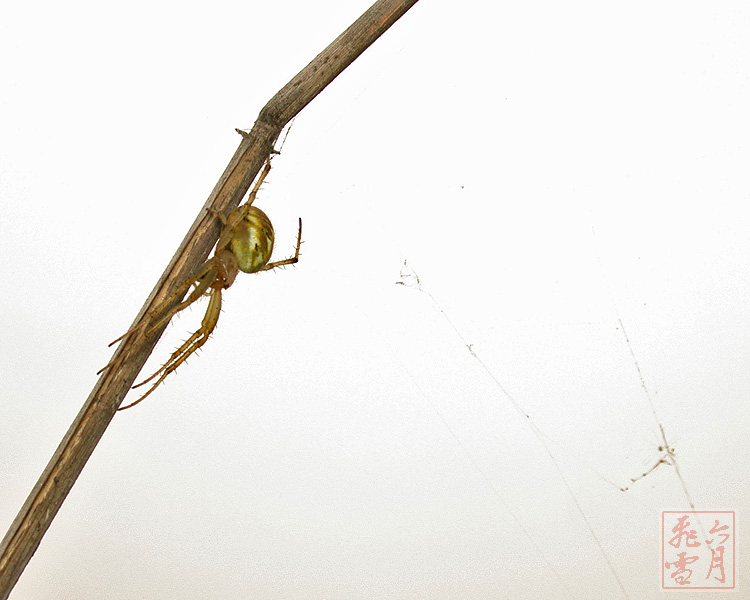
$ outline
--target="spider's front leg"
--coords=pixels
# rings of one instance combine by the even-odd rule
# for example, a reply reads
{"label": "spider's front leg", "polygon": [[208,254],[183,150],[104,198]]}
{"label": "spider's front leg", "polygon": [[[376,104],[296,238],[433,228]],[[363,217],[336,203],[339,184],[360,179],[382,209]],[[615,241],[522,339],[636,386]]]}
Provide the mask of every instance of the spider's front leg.
{"label": "spider's front leg", "polygon": [[206,311],[199,329],[188,338],[180,347],[176,349],[164,365],[152,375],[132,388],[137,388],[157,379],[148,391],[136,401],[118,410],[129,408],[140,402],[153,392],[156,387],[170,374],[174,371],[205,343],[217,324],[221,310],[222,296],[222,291],[232,285],[238,272],[237,260],[229,250],[223,250],[216,253],[206,264],[208,268],[199,270],[202,275],[197,274],[188,281],[189,285],[196,282],[196,286],[187,299],[156,321],[146,333],[147,336],[152,331],[165,323],[177,313],[205,294],[207,289],[210,297]]}
{"label": "spider's front leg", "polygon": [[[138,331],[145,330],[144,337],[152,335],[160,327],[166,323],[174,316],[192,304],[203,296],[219,276],[220,271],[226,275],[226,270],[222,269],[223,265],[214,257],[205,263],[178,287],[175,291],[162,301],[153,309],[135,326],[109,344],[111,346]],[[165,308],[177,298],[182,298],[189,288],[195,286],[185,299],[163,314]],[[100,369],[96,374],[99,375],[114,364],[120,358],[118,357]]]}
{"label": "spider's front leg", "polygon": [[136,401],[118,409],[124,410],[138,404],[151,394],[168,375],[176,370],[191,355],[204,345],[217,325],[221,309],[222,299],[222,287],[216,287],[211,290],[209,303],[201,324],[200,328],[187,339],[180,347],[176,349],[164,365],[151,376],[133,387],[134,389],[142,386],[157,378],[147,392]]}
{"label": "spider's front leg", "polygon": [[[175,291],[162,301],[152,310],[135,326],[109,344],[110,347],[138,331],[145,329],[145,337],[151,336],[158,327],[163,325],[176,314],[189,306],[201,297],[207,290],[213,282],[216,276],[216,268],[211,259],[205,263],[189,278],[180,285]],[[161,316],[161,312],[177,297],[183,297],[192,284],[196,286],[185,299]],[[97,376],[115,363],[114,359],[98,371]]]}

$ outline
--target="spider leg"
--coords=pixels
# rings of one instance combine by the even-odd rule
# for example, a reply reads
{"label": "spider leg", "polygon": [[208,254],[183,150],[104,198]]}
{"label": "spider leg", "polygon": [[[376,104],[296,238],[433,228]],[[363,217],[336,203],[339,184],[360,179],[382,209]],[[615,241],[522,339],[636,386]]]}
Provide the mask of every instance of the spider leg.
{"label": "spider leg", "polygon": [[254,201],[261,186],[266,177],[270,171],[271,167],[271,160],[269,156],[265,165],[259,177],[259,178],[249,196],[246,204],[251,205]]}
{"label": "spider leg", "polygon": [[261,269],[258,271],[265,271],[273,269],[279,267],[283,266],[297,263],[299,258],[300,248],[301,244],[302,228],[302,221],[300,217],[299,220],[298,237],[294,256],[283,260],[271,262],[267,264]]}
{"label": "spider leg", "polygon": [[[177,297],[183,295],[190,286],[195,284],[195,287],[185,299],[166,313],[155,322],[151,323],[145,335],[148,336],[154,333],[154,331],[166,323],[174,316],[189,306],[202,297],[214,282],[217,272],[212,260],[209,260],[192,276],[187,280],[172,294],[162,302],[162,306]],[[157,315],[159,311],[155,311],[152,315],[152,320]]]}
{"label": "spider leg", "polygon": [[[147,319],[143,319],[138,324],[116,339],[107,346],[111,346],[124,339],[136,331],[143,328],[159,315],[164,306],[170,302],[176,297],[184,294],[191,285],[197,283],[196,289],[186,299],[171,310],[155,324],[151,325],[146,335],[151,335],[154,329],[163,324],[173,316],[197,300],[206,290],[212,282],[211,277],[207,277],[210,273],[212,266],[210,259],[197,271],[189,278],[182,283],[175,291],[166,298],[154,309],[149,314]],[[197,293],[197,289],[201,289],[200,293]]]}
{"label": "spider leg", "polygon": [[229,245],[234,234],[236,226],[242,222],[250,207],[253,203],[262,184],[271,169],[270,157],[266,163],[255,185],[250,193],[246,203],[232,210],[227,217],[222,217],[222,222],[223,226],[216,247],[217,254],[221,250],[226,249]]}
{"label": "spider leg", "polygon": [[[109,344],[111,346],[147,326],[146,337],[152,335],[155,330],[169,320],[176,314],[189,306],[203,295],[213,282],[216,272],[212,260],[208,260],[191,277],[186,280],[169,296],[165,299],[153,310],[149,314],[148,318],[144,318],[135,326]],[[184,295],[188,288],[195,283],[195,288],[186,299],[165,314],[154,323],[151,323],[159,314],[165,305],[172,301],[176,297]],[[122,357],[117,357],[98,371],[97,376],[109,368]]]}
{"label": "spider leg", "polygon": [[124,410],[138,404],[151,394],[168,375],[173,372],[194,353],[205,344],[217,324],[221,308],[221,289],[213,289],[207,309],[199,329],[188,338],[180,347],[176,349],[168,360],[161,368],[148,378],[132,387],[136,388],[144,385],[159,377],[144,395],[134,402],[118,409]]}

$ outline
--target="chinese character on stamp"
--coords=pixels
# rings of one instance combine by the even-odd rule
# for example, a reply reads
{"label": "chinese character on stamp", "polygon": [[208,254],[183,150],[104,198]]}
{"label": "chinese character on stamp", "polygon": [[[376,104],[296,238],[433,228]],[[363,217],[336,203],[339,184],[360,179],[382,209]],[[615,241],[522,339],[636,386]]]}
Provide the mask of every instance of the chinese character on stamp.
{"label": "chinese character on stamp", "polygon": [[662,511],[662,590],[686,589],[735,589],[735,515],[734,511]]}

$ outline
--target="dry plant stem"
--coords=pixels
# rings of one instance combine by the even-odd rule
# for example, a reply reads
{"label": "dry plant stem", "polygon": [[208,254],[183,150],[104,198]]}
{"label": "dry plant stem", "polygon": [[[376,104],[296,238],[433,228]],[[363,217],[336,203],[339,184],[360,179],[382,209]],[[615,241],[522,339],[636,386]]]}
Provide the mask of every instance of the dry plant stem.
{"label": "dry plant stem", "polygon": [[[387,29],[415,4],[417,0],[379,0],[273,97],[261,111],[251,131],[243,136],[241,143],[186,236],[133,323],[133,328],[205,261],[218,238],[221,226],[217,213],[226,213],[238,205],[270,154],[283,127]],[[93,451],[165,328],[166,324],[146,339],[142,334],[128,336],[115,351],[112,364],[101,376],[0,544],[0,600],[6,600]],[[174,297],[174,305],[178,304],[182,298]]]}

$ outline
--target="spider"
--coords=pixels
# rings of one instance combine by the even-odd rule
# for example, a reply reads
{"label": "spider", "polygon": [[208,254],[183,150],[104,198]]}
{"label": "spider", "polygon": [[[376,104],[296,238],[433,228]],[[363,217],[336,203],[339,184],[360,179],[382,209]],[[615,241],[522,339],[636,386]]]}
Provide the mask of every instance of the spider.
{"label": "spider", "polygon": [[[138,330],[145,329],[144,337],[150,336],[177,314],[205,295],[209,296],[208,305],[200,327],[179,347],[175,350],[165,364],[152,375],[132,388],[137,388],[156,380],[138,400],[118,409],[123,410],[133,407],[149,396],[168,375],[173,372],[204,344],[216,327],[221,309],[222,291],[231,286],[239,272],[253,273],[269,270],[298,262],[302,231],[302,222],[300,218],[295,256],[280,261],[270,262],[274,243],[274,232],[272,224],[267,215],[253,204],[259,189],[271,167],[268,160],[245,204],[232,210],[227,217],[219,213],[223,226],[213,256],[202,265],[150,313],[146,319],[112,342],[110,346],[127,337]],[[169,310],[165,309],[177,297],[182,297],[194,286],[186,298]],[[110,363],[98,372],[100,373],[114,363]]]}

